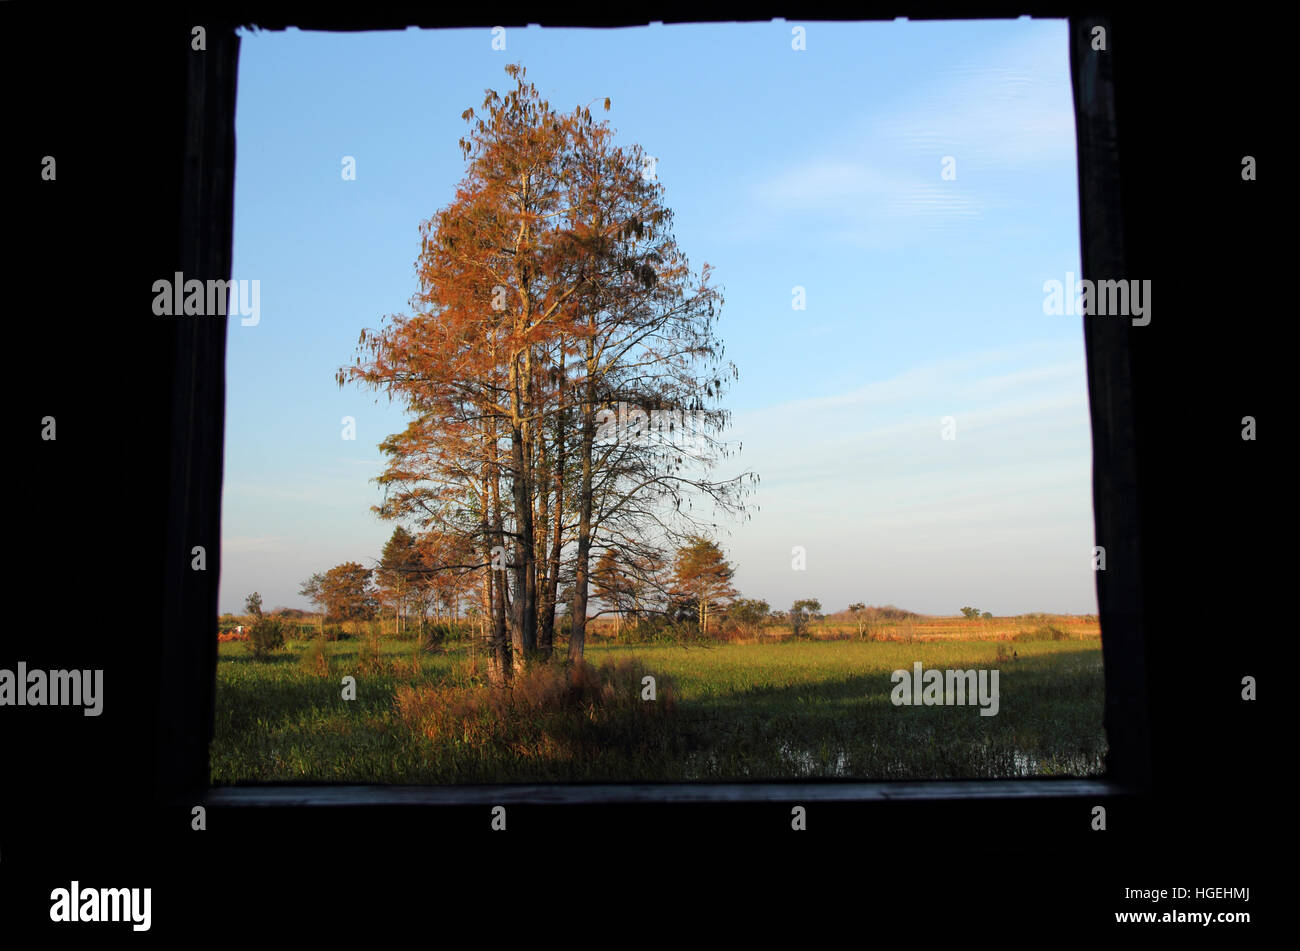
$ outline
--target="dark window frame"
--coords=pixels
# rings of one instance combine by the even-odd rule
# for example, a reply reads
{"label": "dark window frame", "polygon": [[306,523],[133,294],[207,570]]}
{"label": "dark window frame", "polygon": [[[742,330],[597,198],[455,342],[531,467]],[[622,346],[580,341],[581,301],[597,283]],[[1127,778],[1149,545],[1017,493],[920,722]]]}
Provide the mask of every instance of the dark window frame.
{"label": "dark window frame", "polygon": [[[156,788],[160,798],[174,803],[202,801],[216,806],[393,806],[498,803],[599,804],[826,801],[849,802],[974,802],[1127,796],[1151,790],[1151,757],[1142,584],[1136,411],[1131,370],[1131,328],[1128,321],[1083,319],[1092,428],[1094,521],[1097,542],[1107,548],[1107,570],[1096,572],[1106,687],[1105,722],[1109,748],[1104,778],[890,782],[803,781],[799,782],[448,787],[271,784],[212,787],[208,749],[213,734],[217,653],[213,627],[217,612],[224,421],[226,317],[176,324],[170,438],[171,475],[166,527],[164,629],[162,653]],[[179,263],[184,273],[206,279],[231,278],[235,155],[234,129],[239,42],[237,24],[272,29],[360,30],[473,25],[379,12],[345,16],[319,13],[206,23],[206,51],[188,58],[182,202],[179,226]],[[1071,15],[1068,21],[1079,184],[1082,276],[1093,280],[1126,274],[1113,56],[1090,49],[1094,26],[1112,35],[1109,17]],[[206,541],[209,571],[188,571],[194,540]],[[926,17],[972,18],[968,12],[932,8]],[[981,12],[980,17],[1014,18],[1025,11]],[[562,18],[546,18],[546,26],[580,25]],[[1031,15],[1059,18],[1061,11],[1040,11]]]}

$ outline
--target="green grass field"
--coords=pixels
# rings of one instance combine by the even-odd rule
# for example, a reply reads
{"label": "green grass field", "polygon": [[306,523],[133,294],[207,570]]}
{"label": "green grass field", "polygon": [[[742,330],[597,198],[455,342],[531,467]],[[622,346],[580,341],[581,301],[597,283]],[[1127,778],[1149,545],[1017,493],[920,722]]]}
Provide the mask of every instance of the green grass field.
{"label": "green grass field", "polygon": [[[1106,749],[1102,721],[1104,691],[1100,640],[1086,637],[1009,643],[970,639],[907,643],[843,640],[690,646],[592,645],[586,655],[592,664],[637,658],[676,705],[648,727],[635,717],[611,724],[573,723],[582,712],[553,716],[529,727],[527,739],[494,738],[468,730],[432,735],[411,726],[398,711],[394,693],[405,684],[469,687],[471,680],[464,646],[418,656],[414,641],[381,640],[382,663],[363,662],[364,640],[319,642],[328,655],[328,670],[304,655],[312,642],[293,641],[269,660],[254,660],[243,643],[221,643],[211,770],[213,783],[304,781],[430,784],[531,782],[770,780],[799,778],[930,779],[1100,774]],[[890,673],[920,660],[925,668],[991,668],[1000,670],[999,713],[982,718],[978,706],[894,706]],[[344,675],[356,677],[356,700],[341,698]],[[1016,650],[1019,659],[997,659]]]}

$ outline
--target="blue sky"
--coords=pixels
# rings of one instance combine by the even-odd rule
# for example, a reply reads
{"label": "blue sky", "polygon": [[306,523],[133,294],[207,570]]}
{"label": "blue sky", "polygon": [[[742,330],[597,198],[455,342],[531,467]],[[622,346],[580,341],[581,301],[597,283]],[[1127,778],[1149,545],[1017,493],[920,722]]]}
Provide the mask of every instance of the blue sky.
{"label": "blue sky", "polygon": [[[238,89],[234,278],[261,281],[260,323],[230,320],[220,610],[241,610],[245,594],[258,589],[267,606],[308,606],[296,593],[302,578],[348,559],[372,564],[393,528],[368,510],[379,501],[379,440],[405,426],[400,408],[355,387],[338,389],[333,372],[353,359],[360,331],[408,308],[421,222],[450,201],[465,169],[459,149],[465,107],[480,108],[486,88],[508,89],[504,65],[517,62],[557,110],[584,104],[655,158],[679,244],[696,268],[708,261],[727,299],[717,328],[741,374],[727,397],[744,450],[723,472],[751,469],[762,477],[747,521],[721,532],[741,592],[786,609],[795,598],[817,597],[828,611],[858,600],[947,615],[968,604],[1003,615],[1033,611],[1095,613],[1090,437],[1081,317],[1043,314],[1044,282],[1080,272],[1074,133],[1065,21],[1020,21],[806,23],[806,50],[792,50],[793,21],[597,30],[508,29],[502,52],[487,29],[366,33],[244,33]],[[356,158],[356,180],[341,177],[344,155]],[[806,550],[806,570],[791,569],[794,545]],[[355,418],[356,440],[342,439],[344,416]],[[955,181],[941,177],[946,156],[955,159]],[[806,310],[792,308],[796,286],[804,288]],[[941,438],[949,415],[957,438]]]}

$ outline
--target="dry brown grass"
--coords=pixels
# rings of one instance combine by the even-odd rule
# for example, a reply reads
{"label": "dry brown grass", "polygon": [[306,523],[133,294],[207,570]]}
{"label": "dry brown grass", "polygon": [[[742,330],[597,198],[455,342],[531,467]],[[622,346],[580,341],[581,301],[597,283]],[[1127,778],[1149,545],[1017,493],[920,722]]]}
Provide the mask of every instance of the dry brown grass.
{"label": "dry brown grass", "polygon": [[644,664],[636,658],[608,662],[597,667],[585,662],[538,664],[515,676],[508,687],[493,687],[486,684],[398,686],[394,699],[400,720],[436,743],[449,741],[475,745],[505,742],[520,755],[546,758],[562,748],[572,754],[575,749],[636,733],[645,722],[671,716],[677,707],[676,691],[670,679],[657,674],[655,701],[642,700],[643,678],[648,675]]}
{"label": "dry brown grass", "polygon": [[[878,620],[871,622],[862,639],[870,641],[897,643],[924,643],[940,641],[977,641],[1079,640],[1100,638],[1100,626],[1095,616],[1049,615],[969,620],[963,617],[944,617],[922,616],[899,620]],[[815,640],[859,639],[857,624],[827,620],[814,625],[811,632]],[[768,633],[781,640],[790,636],[789,627],[768,627]]]}
{"label": "dry brown grass", "polygon": [[[860,630],[858,623],[844,612],[813,623],[807,631],[811,639],[817,641],[860,640],[885,643],[925,643],[951,641],[989,641],[1084,640],[1100,638],[1100,626],[1096,616],[1036,614],[986,619],[979,618],[924,616],[886,605],[882,608],[868,608],[864,615],[868,618]],[[789,640],[793,634],[789,625],[767,624],[760,627],[725,622],[711,632],[710,640],[736,645],[755,645]],[[622,640],[613,636],[615,626],[607,618],[589,621],[589,634],[597,642]]]}

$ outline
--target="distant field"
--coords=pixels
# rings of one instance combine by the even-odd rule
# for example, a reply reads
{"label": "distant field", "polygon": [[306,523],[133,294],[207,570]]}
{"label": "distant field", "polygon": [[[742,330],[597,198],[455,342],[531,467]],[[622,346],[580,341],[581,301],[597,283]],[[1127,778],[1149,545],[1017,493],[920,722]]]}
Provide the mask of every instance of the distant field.
{"label": "distant field", "polygon": [[[911,636],[919,640],[950,638],[984,640],[1013,640],[1018,636],[1034,636],[1044,627],[1058,629],[1070,639],[1100,638],[1099,622],[1093,617],[1059,615],[1044,615],[1034,619],[1012,617],[972,620],[961,617],[921,617],[911,621],[884,622],[878,633],[891,638],[904,638]],[[825,621],[813,625],[813,636],[818,637],[858,637],[858,628],[850,622],[836,621]]]}
{"label": "distant field", "polygon": [[[947,639],[1009,641],[1017,639],[1039,639],[1052,636],[1048,631],[1059,631],[1067,639],[1100,638],[1099,623],[1095,616],[1043,614],[1030,617],[1014,617],[970,620],[962,617],[945,617],[923,616],[908,620],[875,622],[862,631],[850,620],[829,619],[813,622],[808,631],[812,638],[822,640],[874,638],[890,641],[922,641]],[[768,624],[759,636],[747,638],[741,642],[762,643],[787,639],[791,632],[788,625]],[[608,616],[588,622],[588,632],[598,636],[613,637],[615,623]]]}
{"label": "distant field", "polygon": [[[1037,775],[1095,775],[1102,771],[1106,746],[1102,723],[1104,687],[1097,623],[1055,617],[1036,621],[926,618],[875,632],[883,640],[833,639],[840,632],[821,630],[822,640],[700,646],[591,644],[586,653],[591,664],[638,659],[665,687],[665,715],[646,725],[634,718],[603,725],[573,722],[582,712],[541,719],[517,739],[504,741],[476,728],[421,732],[398,712],[394,694],[405,684],[438,688],[436,696],[472,697],[474,680],[464,645],[438,653],[417,652],[414,640],[382,639],[379,660],[363,658],[365,639],[319,642],[294,641],[270,660],[254,661],[243,642],[219,645],[216,730],[211,759],[212,782],[309,780],[347,782],[446,784],[479,782],[786,779],[816,777],[876,779],[985,778]],[[999,714],[982,718],[976,706],[895,706],[890,701],[892,670],[911,669],[915,660],[930,668],[992,668],[1000,671]],[[356,700],[342,700],[340,683],[345,674],[356,677]],[[310,646],[325,652],[322,659],[304,657]]]}

